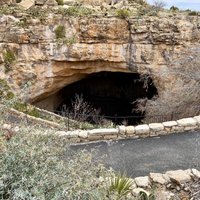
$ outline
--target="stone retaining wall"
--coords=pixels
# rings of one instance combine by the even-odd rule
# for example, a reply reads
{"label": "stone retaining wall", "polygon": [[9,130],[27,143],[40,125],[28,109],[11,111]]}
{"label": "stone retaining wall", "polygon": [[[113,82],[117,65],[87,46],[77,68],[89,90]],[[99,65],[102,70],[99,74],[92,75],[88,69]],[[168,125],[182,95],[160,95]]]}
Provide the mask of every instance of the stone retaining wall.
{"label": "stone retaining wall", "polygon": [[0,109],[1,113],[0,114],[2,114],[4,119],[6,119],[8,123],[13,124],[20,124],[21,122],[25,122],[30,125],[37,125],[44,128],[52,128],[56,130],[63,130],[64,128],[60,125],[57,123],[50,121],[39,118],[37,118],[33,116],[28,115],[22,112],[16,110],[12,108],[7,108],[1,104],[0,105]]}
{"label": "stone retaining wall", "polygon": [[104,140],[112,140],[130,138],[141,138],[173,134],[171,133],[176,133],[188,131],[200,129],[200,116],[196,116],[192,118],[186,118],[175,121],[169,121],[161,123],[157,123],[145,124],[134,126],[119,126],[115,128],[103,129],[82,130],[68,131],[58,131],[55,133],[60,136],[67,137],[73,142],[77,143],[82,142],[86,142]]}
{"label": "stone retaining wall", "polygon": [[[18,123],[27,120],[30,125],[38,125],[44,128],[52,128],[56,130],[56,134],[63,137],[68,137],[70,141],[74,143],[87,142],[96,141],[109,140],[113,140],[129,138],[141,138],[159,136],[164,135],[168,135],[174,133],[189,131],[200,129],[200,115],[193,117],[189,118],[185,118],[175,121],[170,121],[159,123],[155,123],[145,124],[134,126],[119,126],[115,128],[104,128],[88,130],[84,130],[64,131],[65,127],[60,125],[60,124],[42,119],[27,115],[14,109],[6,109],[6,113],[8,120],[11,124],[14,121]],[[59,117],[56,114],[55,117]]]}
{"label": "stone retaining wall", "polygon": [[136,178],[132,180],[132,195],[137,197],[140,191],[145,192],[149,197],[150,193],[154,195],[158,200],[166,200],[175,199],[179,200],[183,199],[187,200],[188,199],[199,199],[200,195],[199,191],[200,183],[200,172],[196,169],[188,169],[186,170],[167,171],[165,174],[157,173],[150,173],[149,176],[139,177]]}

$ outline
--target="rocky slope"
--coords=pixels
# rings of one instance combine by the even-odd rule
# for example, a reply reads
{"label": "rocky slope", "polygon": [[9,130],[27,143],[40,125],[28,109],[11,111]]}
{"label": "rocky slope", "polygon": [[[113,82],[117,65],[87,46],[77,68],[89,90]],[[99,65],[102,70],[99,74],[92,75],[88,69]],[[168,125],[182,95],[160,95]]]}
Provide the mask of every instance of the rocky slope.
{"label": "rocky slope", "polygon": [[[51,9],[40,7],[36,7],[25,12],[1,10],[0,19],[1,26],[0,35],[0,79],[6,79],[11,88],[17,95],[24,94],[23,98],[32,103],[43,100],[52,95],[67,85],[82,79],[93,73],[102,71],[119,72],[146,74],[152,78],[158,91],[158,98],[146,104],[150,107],[157,105],[153,112],[157,111],[159,107],[167,104],[174,110],[178,104],[182,106],[186,104],[198,104],[200,99],[199,79],[200,75],[198,55],[200,51],[199,41],[200,39],[200,16],[190,16],[184,13],[161,12],[156,16],[132,16],[124,19],[114,16],[100,16],[90,13],[85,16],[76,16],[76,13],[80,11],[75,9],[72,17],[68,7],[65,9]],[[191,93],[189,98],[183,101],[182,98],[188,95],[188,91]],[[47,100],[52,102],[53,96]],[[191,78],[195,74],[196,79]]]}

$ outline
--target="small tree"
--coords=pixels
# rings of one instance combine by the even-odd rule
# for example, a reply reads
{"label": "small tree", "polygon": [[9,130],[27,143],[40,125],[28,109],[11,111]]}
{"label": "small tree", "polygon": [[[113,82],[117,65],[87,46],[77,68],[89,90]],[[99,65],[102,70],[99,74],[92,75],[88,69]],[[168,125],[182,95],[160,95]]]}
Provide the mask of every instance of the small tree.
{"label": "small tree", "polygon": [[162,0],[154,0],[153,2],[153,6],[158,10],[160,10],[166,6],[166,2]]}
{"label": "small tree", "polygon": [[83,122],[90,121],[96,124],[100,124],[104,121],[103,120],[102,116],[100,116],[100,109],[97,109],[92,106],[89,102],[85,101],[82,94],[81,95],[75,94],[74,100],[72,100],[71,105],[71,110],[70,108],[66,108],[66,105],[63,106],[62,115],[64,116],[68,116],[69,118],[79,122]]}

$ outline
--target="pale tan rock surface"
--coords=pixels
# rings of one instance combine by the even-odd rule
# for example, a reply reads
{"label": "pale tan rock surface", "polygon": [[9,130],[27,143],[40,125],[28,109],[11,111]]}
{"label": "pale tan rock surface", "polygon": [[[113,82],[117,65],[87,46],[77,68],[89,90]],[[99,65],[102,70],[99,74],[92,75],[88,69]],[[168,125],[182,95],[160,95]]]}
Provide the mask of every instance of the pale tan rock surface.
{"label": "pale tan rock surface", "polygon": [[170,171],[166,172],[166,175],[170,177],[169,178],[174,180],[181,184],[182,183],[190,181],[191,179],[192,174],[186,170],[185,171],[183,170],[178,170],[176,171]]}
{"label": "pale tan rock surface", "polygon": [[149,177],[147,176],[143,176],[145,177],[138,177],[134,179],[137,186],[140,187],[146,188],[147,187],[150,185]]}
{"label": "pale tan rock surface", "polygon": [[26,10],[35,5],[35,0],[22,0],[18,5],[22,8]]}
{"label": "pale tan rock surface", "polygon": [[[198,26],[200,17],[190,17],[181,14],[171,17],[162,16],[158,17],[150,16],[140,18],[131,18],[127,20],[114,17],[101,17],[97,18],[93,17],[83,17],[79,18],[56,15],[48,12],[43,24],[40,19],[27,16],[27,25],[21,26],[15,22],[22,20],[14,16],[10,17],[3,15],[0,16],[1,27],[0,36],[0,79],[6,79],[16,94],[21,95],[23,90],[24,99],[32,103],[43,101],[45,105],[48,104],[50,110],[56,107],[55,99],[53,95],[65,86],[85,78],[90,74],[103,71],[136,73],[143,74],[149,72],[158,91],[159,99],[165,99],[166,95],[174,97],[173,88],[178,87],[181,82],[181,77],[178,78],[169,72],[174,66],[167,64],[169,60],[181,57],[183,53],[187,54],[190,48],[197,46],[200,39],[200,32]],[[15,53],[16,59],[10,66],[11,70],[7,73],[4,72],[3,54],[7,49]],[[60,25],[64,25],[66,32],[66,37],[67,41],[74,41],[71,43],[58,43],[56,39],[55,30]],[[196,83],[184,83],[183,81],[184,86]],[[43,2],[37,0],[38,5]],[[176,97],[181,101],[181,96]]]}

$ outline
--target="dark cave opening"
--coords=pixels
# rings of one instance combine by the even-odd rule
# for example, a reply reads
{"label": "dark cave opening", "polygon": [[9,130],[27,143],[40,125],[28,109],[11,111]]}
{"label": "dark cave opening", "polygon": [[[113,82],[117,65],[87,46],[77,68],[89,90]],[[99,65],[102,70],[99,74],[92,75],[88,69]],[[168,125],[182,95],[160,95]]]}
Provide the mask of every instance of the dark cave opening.
{"label": "dark cave opening", "polygon": [[[59,95],[62,100],[62,102],[57,109],[57,113],[64,109],[63,107],[67,108],[68,112],[72,111],[74,107],[73,105],[77,96],[82,97],[84,101],[99,111],[99,115],[104,118],[110,120],[115,124],[119,124],[134,125],[140,122],[144,117],[145,113],[143,113],[136,111],[137,103],[132,103],[136,101],[136,100],[145,98],[150,99],[157,95],[157,90],[153,83],[152,79],[148,77],[146,79],[139,77],[141,76],[137,73],[107,72],[100,72],[89,75],[84,79],[69,85],[59,91]],[[92,120],[92,116],[88,116],[86,121],[92,123],[96,123]]]}

